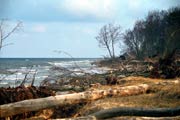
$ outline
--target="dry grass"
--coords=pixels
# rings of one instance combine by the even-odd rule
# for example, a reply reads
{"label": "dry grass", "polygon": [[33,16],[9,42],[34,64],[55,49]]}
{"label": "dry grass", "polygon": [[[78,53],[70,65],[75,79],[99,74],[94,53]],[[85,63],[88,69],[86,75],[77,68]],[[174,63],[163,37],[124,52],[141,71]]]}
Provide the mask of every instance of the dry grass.
{"label": "dry grass", "polygon": [[[119,88],[119,86],[123,86],[122,87],[130,85],[147,84],[150,86],[150,90],[146,93],[144,94],[131,96],[121,97],[114,96],[108,97],[103,98],[96,101],[92,101],[86,104],[77,104],[79,105],[61,107],[56,108],[51,118],[55,118],[70,117],[74,116],[75,117],[82,116],[86,116],[95,112],[105,109],[107,109],[115,107],[133,107],[154,108],[158,108],[158,107],[162,108],[175,107],[180,106],[180,78],[174,79],[165,80],[161,79],[154,79],[141,77],[137,77],[131,76],[132,77],[128,77],[120,79],[119,78],[119,83],[120,84],[111,86],[105,85],[96,84],[94,87],[88,88],[92,90],[92,89],[97,90],[95,89],[104,90],[116,88]],[[152,118],[138,117],[133,117],[133,119],[131,115],[131,117],[125,117],[111,118],[111,120],[124,120],[128,119],[139,120],[148,120]],[[176,120],[178,120],[180,117],[176,118],[172,118]],[[159,120],[163,120],[163,118],[158,118]],[[151,119],[154,120],[154,118]],[[171,119],[170,117],[169,120]]]}
{"label": "dry grass", "polygon": [[[180,106],[180,78],[168,80],[159,79],[155,79],[139,77],[128,77],[120,80],[120,81],[124,80],[124,81],[120,86],[133,85],[145,83],[150,85],[151,87],[147,94],[138,95],[136,96],[116,97],[106,97],[106,98],[95,101],[92,102],[86,105],[80,110],[78,114],[83,115],[87,115],[96,112],[100,110],[105,109],[116,107],[139,107],[148,108],[167,107],[175,107]],[[99,86],[96,88],[92,88],[95,89],[106,89],[120,87],[118,86],[120,85],[109,86],[105,85],[107,86]]]}

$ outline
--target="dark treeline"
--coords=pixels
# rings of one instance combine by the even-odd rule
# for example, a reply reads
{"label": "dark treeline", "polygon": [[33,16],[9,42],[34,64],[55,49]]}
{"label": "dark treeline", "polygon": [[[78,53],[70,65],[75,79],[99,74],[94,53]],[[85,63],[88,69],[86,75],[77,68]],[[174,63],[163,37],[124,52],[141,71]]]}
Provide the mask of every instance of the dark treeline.
{"label": "dark treeline", "polygon": [[166,11],[165,10],[159,11],[153,11],[149,12],[145,19],[136,21],[135,25],[134,25],[133,29],[126,30],[123,37],[124,41],[128,48],[128,52],[135,54],[137,58],[141,59],[145,57],[152,57],[157,55],[163,57],[175,50],[180,48],[180,9],[179,7],[175,7],[170,9]]}

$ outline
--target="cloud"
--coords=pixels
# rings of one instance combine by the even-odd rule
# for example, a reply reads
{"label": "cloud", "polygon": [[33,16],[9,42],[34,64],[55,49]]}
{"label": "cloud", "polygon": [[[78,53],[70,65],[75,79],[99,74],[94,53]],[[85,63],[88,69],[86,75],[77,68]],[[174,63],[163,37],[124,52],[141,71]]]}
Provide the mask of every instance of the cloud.
{"label": "cloud", "polygon": [[39,25],[34,26],[33,29],[34,32],[42,33],[46,32],[47,29],[46,26],[42,25],[39,24]]}
{"label": "cloud", "polygon": [[74,15],[78,17],[83,17],[92,16],[98,18],[109,18],[113,16],[114,10],[115,0],[63,0],[65,1],[61,2],[61,6],[64,10],[70,14]]}
{"label": "cloud", "polygon": [[128,2],[130,9],[135,10],[140,8],[141,6],[142,0],[134,1],[136,0],[128,0]]}
{"label": "cloud", "polygon": [[166,2],[163,1],[165,0],[156,0],[156,2],[154,2],[147,0],[52,0],[38,0],[0,0],[0,18],[7,18],[17,20],[29,21],[38,22],[57,22],[61,21],[66,22],[105,22],[122,21],[126,21],[126,19],[139,17],[146,15],[149,10],[160,9],[167,9],[172,6],[176,6],[180,4],[179,0],[166,0]]}

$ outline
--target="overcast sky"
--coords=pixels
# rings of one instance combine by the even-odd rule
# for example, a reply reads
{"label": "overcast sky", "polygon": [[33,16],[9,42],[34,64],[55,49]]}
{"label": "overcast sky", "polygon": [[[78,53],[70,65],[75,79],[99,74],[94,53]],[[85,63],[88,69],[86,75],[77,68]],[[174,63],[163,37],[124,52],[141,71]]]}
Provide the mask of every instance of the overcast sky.
{"label": "overcast sky", "polygon": [[[144,18],[150,10],[166,10],[171,7],[176,6],[180,6],[179,0],[0,0],[0,18],[7,18],[12,21],[9,22],[6,29],[10,29],[17,21],[23,21],[23,26],[21,30],[15,33],[6,40],[6,42],[12,42],[15,44],[3,48],[0,54],[1,57],[69,57],[62,54],[58,54],[52,51],[59,50],[65,51],[76,57],[102,57],[102,55],[106,55],[106,51],[98,47],[98,44],[95,37],[98,33],[99,29],[105,24],[109,23],[113,23],[120,24],[124,30],[132,27],[135,21]],[[119,54],[120,49],[116,49],[116,53]]]}

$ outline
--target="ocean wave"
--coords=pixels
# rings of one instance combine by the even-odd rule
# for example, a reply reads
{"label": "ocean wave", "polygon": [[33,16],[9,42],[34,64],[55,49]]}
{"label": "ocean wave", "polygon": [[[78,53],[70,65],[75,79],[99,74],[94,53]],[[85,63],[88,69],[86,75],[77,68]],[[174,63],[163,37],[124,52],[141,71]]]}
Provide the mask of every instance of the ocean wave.
{"label": "ocean wave", "polygon": [[7,85],[9,83],[7,82],[0,82],[1,85]]}
{"label": "ocean wave", "polygon": [[94,61],[90,60],[80,60],[82,61],[78,60],[80,61],[59,61],[49,62],[47,63],[54,66],[63,67],[69,68],[74,67],[88,67],[93,66],[90,64]]}
{"label": "ocean wave", "polygon": [[[76,61],[70,60],[65,61],[59,60],[50,60],[38,62],[38,64],[34,65],[35,64],[31,64],[32,68],[31,70],[31,67],[26,67],[25,64],[20,64],[20,66],[15,68],[16,67],[10,67],[6,70],[11,72],[11,74],[0,74],[0,78],[2,78],[5,80],[1,81],[1,83],[0,81],[1,86],[7,82],[9,84],[15,84],[15,81],[21,83],[27,73],[28,73],[27,80],[28,78],[27,82],[30,82],[34,76],[35,74],[35,83],[36,85],[40,84],[41,81],[52,76],[54,76],[50,79],[56,78],[54,79],[58,79],[58,76],[62,76],[65,74],[69,75],[70,76],[78,75],[79,76],[86,74],[86,73],[91,74],[102,74],[108,71],[110,69],[106,68],[100,68],[95,65],[90,64],[95,61],[90,59],[88,60],[74,60]],[[57,67],[57,69],[52,69],[53,67]],[[64,70],[64,72],[62,68],[66,68]],[[60,68],[62,69],[58,69],[58,67]],[[5,83],[1,84],[3,82]],[[45,63],[47,64],[44,64]]]}
{"label": "ocean wave", "polygon": [[78,74],[83,75],[87,73],[90,74],[103,74],[111,70],[110,68],[102,67],[101,68],[97,67],[92,67],[88,68],[80,68],[82,69],[77,68],[73,69],[68,69],[71,71],[78,75]]}
{"label": "ocean wave", "polygon": [[[77,75],[84,75],[85,73],[94,74],[102,74],[107,72],[108,71],[110,70],[107,68],[98,67],[95,65],[90,64],[95,61],[93,60],[81,60],[77,61],[61,61],[47,62],[51,65],[58,68],[54,69],[51,69],[55,71],[56,70],[62,70],[64,67],[66,71],[67,70],[71,71]],[[61,71],[59,72],[63,72],[65,71]]]}
{"label": "ocean wave", "polygon": [[[25,76],[24,74],[21,75],[17,75],[19,76],[13,75],[11,75],[4,77],[5,78],[1,81],[12,81],[21,80],[19,81],[24,80]],[[48,75],[43,75],[45,76],[36,76],[35,79],[38,80],[43,80],[43,79],[48,77]],[[28,79],[32,80],[33,79],[33,75],[28,75],[27,78]],[[0,81],[0,83],[1,83],[1,82]]]}

